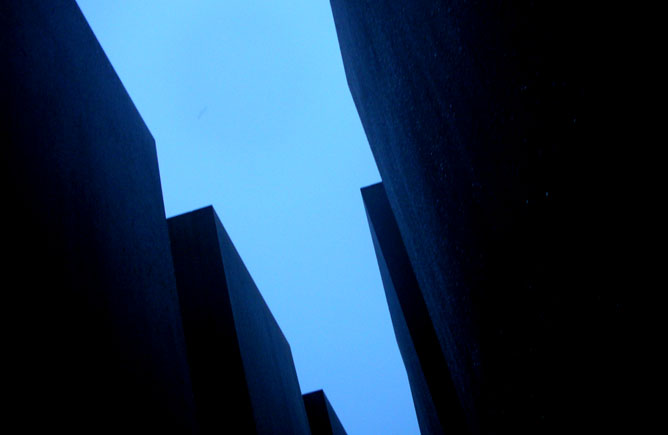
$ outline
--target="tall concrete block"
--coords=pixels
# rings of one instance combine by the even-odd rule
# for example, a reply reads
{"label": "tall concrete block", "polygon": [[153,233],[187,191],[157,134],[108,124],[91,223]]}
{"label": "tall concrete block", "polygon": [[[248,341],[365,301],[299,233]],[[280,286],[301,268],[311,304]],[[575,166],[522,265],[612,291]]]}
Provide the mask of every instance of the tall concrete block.
{"label": "tall concrete block", "polygon": [[204,433],[220,433],[235,428],[241,433],[276,434],[309,434],[308,422],[289,345],[212,207],[207,207],[168,219],[178,289],[199,420]]}
{"label": "tall concrete block", "polygon": [[407,373],[420,429],[422,434],[458,434],[467,433],[465,418],[449,369],[441,351],[437,336],[421,291],[416,279],[382,183],[378,183],[361,190],[364,203],[395,334]]}
{"label": "tall concrete block", "polygon": [[323,390],[318,390],[313,392],[303,395],[304,402],[309,421],[311,432],[314,435],[346,435],[346,432]]}
{"label": "tall concrete block", "polygon": [[3,289],[3,362],[10,367],[4,370],[3,388],[8,424],[23,432],[63,431],[69,433],[190,433],[194,431],[194,410],[154,141],[74,0],[26,1],[0,1],[0,140],[3,152],[1,175],[6,208],[0,219],[5,230],[2,272],[7,285]]}
{"label": "tall concrete block", "polygon": [[[576,426],[585,432],[616,428],[629,419],[633,328],[626,309],[629,294],[610,270],[628,271],[627,255],[615,241],[618,228],[627,227],[614,206],[629,188],[620,184],[612,168],[628,167],[616,147],[618,127],[610,123],[624,109],[614,98],[628,88],[628,80],[618,75],[618,31],[609,23],[626,22],[605,18],[611,9],[578,2],[492,2],[425,0],[406,2],[359,0],[330,0],[348,83],[439,343],[473,433],[562,433]],[[620,239],[628,239],[628,231],[620,230]]]}

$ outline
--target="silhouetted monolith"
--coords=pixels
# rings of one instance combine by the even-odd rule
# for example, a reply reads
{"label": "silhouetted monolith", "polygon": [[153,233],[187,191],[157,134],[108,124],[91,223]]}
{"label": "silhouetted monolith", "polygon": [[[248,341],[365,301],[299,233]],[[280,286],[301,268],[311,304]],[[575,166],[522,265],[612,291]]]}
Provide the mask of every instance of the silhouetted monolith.
{"label": "silhouetted monolith", "polygon": [[193,386],[200,424],[204,433],[221,433],[233,428],[240,433],[277,434],[309,434],[308,422],[289,345],[287,341],[212,207],[206,207],[189,213],[170,218],[168,222]]}
{"label": "silhouetted monolith", "polygon": [[382,182],[362,189],[362,195],[395,334],[407,373],[420,429],[422,434],[458,434],[467,433],[465,417],[445,359],[442,354],[431,319],[418,284],[382,184]]}
{"label": "silhouetted monolith", "polygon": [[346,435],[344,428],[326,396],[323,390],[317,390],[303,395],[303,398],[307,413],[312,435]]}
{"label": "silhouetted monolith", "polygon": [[193,404],[154,141],[74,0],[0,2],[0,140],[3,152],[2,166],[4,209],[1,220],[4,231],[3,348],[5,409],[9,426],[26,433],[193,433],[195,425]]}
{"label": "silhouetted monolith", "polygon": [[618,21],[606,18],[613,8],[579,2],[487,2],[424,0],[405,2],[358,0],[331,0],[347,80],[411,263],[472,433],[563,433],[573,430],[600,432],[618,428],[629,416],[633,332],[625,311],[629,294],[610,270],[628,271],[619,241],[629,237],[615,204],[626,204],[628,185],[620,189],[618,168],[629,167],[620,157],[617,134],[627,122],[612,123],[625,108],[615,100],[628,88],[628,79],[617,72],[624,39],[634,32],[619,30]]}

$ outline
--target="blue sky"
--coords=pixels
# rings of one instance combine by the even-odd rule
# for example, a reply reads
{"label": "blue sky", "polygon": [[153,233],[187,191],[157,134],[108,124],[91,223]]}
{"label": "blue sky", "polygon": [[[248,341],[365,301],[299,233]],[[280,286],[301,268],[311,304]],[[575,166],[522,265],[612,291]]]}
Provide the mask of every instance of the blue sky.
{"label": "blue sky", "polygon": [[156,140],[167,217],[212,204],[291,345],[302,392],[323,388],[350,434],[406,434],[419,433],[406,376],[393,333],[359,189],[380,179],[347,85],[328,0],[214,0],[206,1],[76,0]]}

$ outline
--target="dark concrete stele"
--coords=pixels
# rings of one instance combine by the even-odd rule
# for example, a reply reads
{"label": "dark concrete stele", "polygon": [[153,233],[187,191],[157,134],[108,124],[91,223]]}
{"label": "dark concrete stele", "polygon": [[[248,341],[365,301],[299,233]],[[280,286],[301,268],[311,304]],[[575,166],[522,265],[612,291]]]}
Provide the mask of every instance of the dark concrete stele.
{"label": "dark concrete stele", "polygon": [[213,208],[210,206],[168,219],[175,270],[196,405],[201,428],[204,433],[225,433],[233,428],[240,433],[279,434],[309,434],[309,426],[289,345]]}
{"label": "dark concrete stele", "polygon": [[422,434],[460,434],[468,432],[462,408],[446,362],[441,352],[437,337],[421,290],[416,279],[382,183],[366,187],[361,190],[382,280],[397,341],[407,373],[420,429]]}
{"label": "dark concrete stele", "polygon": [[318,390],[303,395],[303,400],[305,405],[312,435],[345,435],[346,433],[340,421],[323,390]]}
{"label": "dark concrete stele", "polygon": [[0,136],[4,211],[0,217],[3,234],[3,357],[4,371],[3,390],[6,424],[21,432],[112,433],[191,433],[195,430],[194,409],[154,141],[74,0],[0,1]]}
{"label": "dark concrete stele", "polygon": [[380,173],[387,196],[471,431],[475,433],[566,433],[576,427],[583,432],[617,431],[624,424],[636,427],[631,415],[634,379],[635,324],[629,317],[629,306],[638,274],[631,273],[629,254],[618,241],[630,238],[629,223],[618,211],[637,202],[626,183],[633,179],[626,159],[636,155],[616,135],[631,123],[618,115],[630,111],[616,97],[636,85],[618,71],[629,60],[626,40],[636,32],[619,30],[617,23],[633,21],[623,17],[605,18],[612,8],[577,1],[501,2],[450,0],[418,0],[403,2],[384,0],[330,0],[349,87]]}

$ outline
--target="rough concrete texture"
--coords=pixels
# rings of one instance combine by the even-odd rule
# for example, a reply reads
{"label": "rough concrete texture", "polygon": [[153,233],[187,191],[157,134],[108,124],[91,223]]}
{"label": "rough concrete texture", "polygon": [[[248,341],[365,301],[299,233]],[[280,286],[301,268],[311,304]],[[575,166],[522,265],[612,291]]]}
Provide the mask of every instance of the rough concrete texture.
{"label": "rough concrete texture", "polygon": [[24,1],[0,1],[0,141],[4,155],[2,163],[5,209],[0,219],[5,230],[2,272],[7,284],[3,289],[3,361],[5,365],[3,387],[8,425],[21,432],[112,433],[190,433],[194,431],[194,409],[154,141],[74,0]]}
{"label": "rough concrete texture", "polygon": [[397,342],[407,373],[421,434],[460,434],[468,432],[462,408],[450,372],[439,345],[435,330],[407,254],[382,183],[378,183],[362,189],[362,195]]}
{"label": "rough concrete texture", "polygon": [[277,434],[309,434],[309,426],[289,345],[212,207],[211,206],[168,219],[178,289],[199,420],[204,433],[222,433],[237,427],[240,433]]}
{"label": "rough concrete texture", "polygon": [[[606,14],[611,9],[578,2],[495,2],[418,0],[409,2],[358,0],[330,0],[348,82],[441,347],[473,433],[562,433],[576,427],[584,431],[616,430],[629,419],[629,365],[632,360],[632,323],[628,320],[623,280],[626,254],[610,236],[625,225],[609,199],[629,190],[617,189],[619,154],[606,144],[617,142],[610,121],[617,118],[618,104],[610,95],[620,95],[615,56],[608,54],[625,49]],[[616,277],[609,272],[612,265],[622,273]]]}

